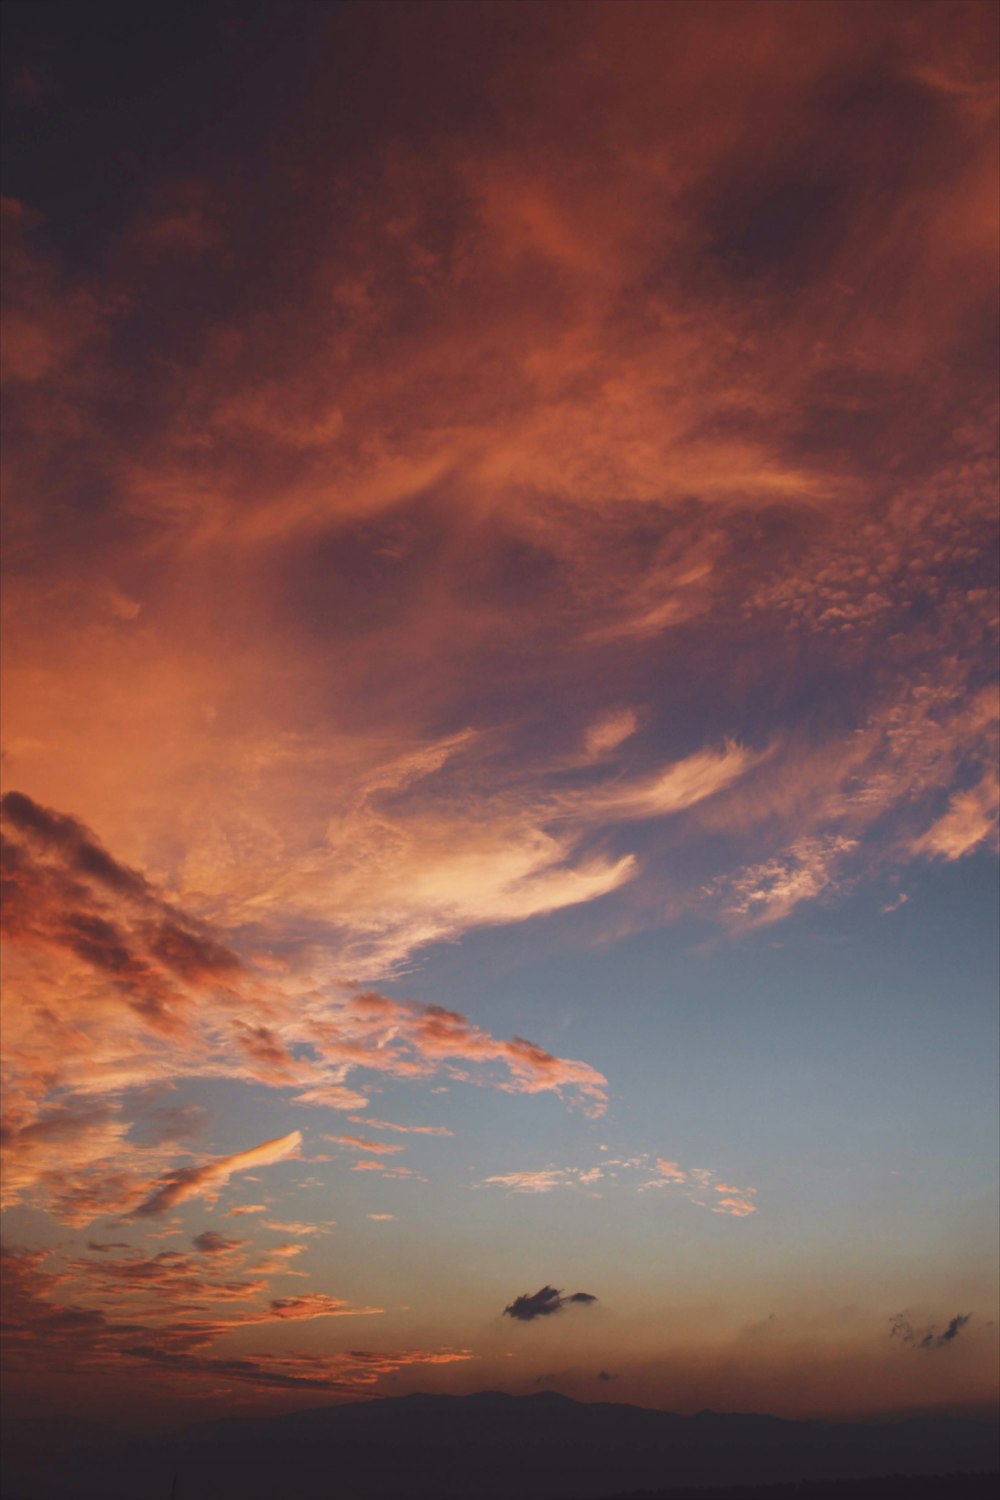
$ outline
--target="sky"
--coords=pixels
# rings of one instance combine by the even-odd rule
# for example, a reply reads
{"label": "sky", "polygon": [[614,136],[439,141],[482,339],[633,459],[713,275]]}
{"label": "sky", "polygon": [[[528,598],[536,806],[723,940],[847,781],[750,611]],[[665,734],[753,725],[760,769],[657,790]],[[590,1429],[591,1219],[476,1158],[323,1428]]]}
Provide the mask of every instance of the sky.
{"label": "sky", "polygon": [[136,5],[11,2],[4,69],[4,1223],[8,1400],[24,1413],[63,1411],[138,1426],[424,1391],[555,1390],[582,1400],[818,1417],[983,1411],[996,1395],[997,840],[996,533],[997,8],[974,0],[764,0]]}

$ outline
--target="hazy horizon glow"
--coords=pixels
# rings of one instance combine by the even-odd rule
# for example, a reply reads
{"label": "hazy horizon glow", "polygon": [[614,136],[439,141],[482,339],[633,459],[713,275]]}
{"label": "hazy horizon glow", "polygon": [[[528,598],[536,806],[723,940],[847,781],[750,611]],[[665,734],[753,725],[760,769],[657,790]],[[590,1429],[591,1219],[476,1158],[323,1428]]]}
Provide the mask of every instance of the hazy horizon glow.
{"label": "hazy horizon glow", "polygon": [[997,12],[993,5],[778,0],[217,4],[193,9],[15,5],[5,77],[4,1051],[4,1221],[8,1389],[18,1411],[65,1410],[137,1424],[408,1392],[557,1389],[581,1399],[820,1416],[984,1409],[996,1396],[997,464],[996,460]]}

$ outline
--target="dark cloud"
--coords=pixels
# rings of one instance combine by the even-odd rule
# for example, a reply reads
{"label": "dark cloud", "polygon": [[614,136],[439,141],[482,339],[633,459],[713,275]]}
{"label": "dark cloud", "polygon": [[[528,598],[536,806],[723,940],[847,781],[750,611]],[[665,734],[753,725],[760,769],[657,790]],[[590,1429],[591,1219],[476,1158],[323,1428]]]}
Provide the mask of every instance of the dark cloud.
{"label": "dark cloud", "polygon": [[594,1295],[583,1292],[579,1292],[565,1296],[557,1289],[549,1285],[544,1285],[536,1294],[522,1294],[504,1309],[504,1314],[521,1321],[531,1321],[539,1317],[546,1316],[559,1312],[565,1305],[573,1303],[591,1303],[597,1300]]}
{"label": "dark cloud", "polygon": [[82,824],[72,817],[41,806],[25,794],[12,790],[5,794],[0,802],[3,818],[15,829],[48,853],[62,856],[68,866],[80,875],[93,879],[117,892],[127,892],[134,895],[145,895],[150,892],[147,883],[139,873],[115,861]]}
{"label": "dark cloud", "polygon": [[183,986],[216,983],[233,978],[242,968],[236,956],[189,915],[178,913],[142,875],[114,859],[85,826],[75,818],[40,805],[21,792],[6,792],[0,805],[5,834],[3,841],[3,928],[10,937],[33,947],[68,951],[106,981],[145,1022],[158,1032],[174,1031],[179,1024],[177,1011],[185,1002]]}
{"label": "dark cloud", "polygon": [[5,1149],[15,1147],[21,1153],[39,1144],[63,1144],[71,1142],[89,1128],[97,1128],[115,1119],[115,1109],[109,1105],[72,1099],[65,1104],[56,1107],[20,1129],[10,1120],[4,1119],[0,1126],[0,1143]]}
{"label": "dark cloud", "polygon": [[157,1146],[167,1142],[186,1141],[194,1139],[203,1134],[211,1117],[209,1111],[201,1105],[187,1105],[156,1108],[140,1113],[130,1128],[129,1140],[143,1146]]}
{"label": "dark cloud", "polygon": [[971,1314],[953,1316],[943,1333],[937,1334],[932,1331],[927,1334],[921,1342],[921,1347],[940,1347],[954,1340],[965,1325],[970,1321]]}
{"label": "dark cloud", "polygon": [[970,1321],[972,1314],[957,1314],[950,1320],[944,1330],[940,1332],[934,1327],[921,1330],[915,1329],[909,1319],[902,1313],[893,1316],[890,1320],[890,1336],[899,1338],[904,1344],[927,1350],[944,1347],[955,1340],[961,1331]]}
{"label": "dark cloud", "polygon": [[192,1243],[201,1254],[219,1254],[230,1250],[234,1250],[246,1244],[246,1240],[229,1238],[215,1231],[205,1231],[192,1238]]}

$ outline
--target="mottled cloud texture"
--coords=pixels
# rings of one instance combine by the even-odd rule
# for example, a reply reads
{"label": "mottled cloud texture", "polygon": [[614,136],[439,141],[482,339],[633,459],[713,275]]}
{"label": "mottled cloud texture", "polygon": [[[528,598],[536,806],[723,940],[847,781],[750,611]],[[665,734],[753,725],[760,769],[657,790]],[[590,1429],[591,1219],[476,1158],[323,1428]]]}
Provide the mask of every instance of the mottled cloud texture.
{"label": "mottled cloud texture", "polygon": [[[313,77],[344,65],[365,98],[398,97],[401,112],[366,131],[338,132],[337,88],[322,88],[285,119],[264,172],[152,182],[146,206],[120,228],[135,249],[96,276],[53,253],[34,205],[10,203],[8,776],[41,803],[69,809],[206,918],[269,945],[295,934],[321,946],[336,969],[376,979],[431,941],[610,898],[616,925],[694,906],[725,926],[761,925],[914,859],[958,860],[996,838],[996,706],[989,684],[996,617],[991,355],[974,331],[992,326],[995,133],[984,7],[966,6],[954,25],[935,7],[730,5],[721,26],[710,7],[621,3],[517,7],[501,37],[477,7],[363,7],[348,38],[312,18]],[[419,99],[461,102],[461,130],[423,120]],[[170,315],[146,337],[143,308],[171,296]],[[114,962],[112,934],[72,937]],[[127,432],[113,393],[123,380],[131,392]],[[185,297],[169,292],[175,257],[183,256]],[[136,980],[135,1005],[169,1007]],[[236,255],[253,299],[226,272]],[[278,240],[297,243],[292,276]],[[472,100],[458,74],[480,78]]]}
{"label": "mottled cloud texture", "polygon": [[[208,927],[166,900],[143,875],[115,860],[82,824],[13,792],[3,798],[5,899],[2,914],[9,951],[7,978],[10,1007],[5,1036],[6,1094],[4,1200],[44,1206],[70,1224],[84,1224],[100,1214],[158,1216],[195,1197],[213,1199],[232,1175],[300,1154],[301,1131],[194,1165],[163,1167],[179,1146],[169,1135],[153,1144],[135,1144],[124,1109],[128,1093],[188,1076],[243,1079],[284,1091],[294,1102],[343,1109],[366,1101],[343,1081],[357,1069],[419,1080],[439,1072],[513,1093],[570,1092],[591,1112],[605,1107],[604,1079],[585,1063],[558,1058],[523,1038],[500,1041],[453,1011],[309,982],[240,960]],[[382,1156],[404,1148],[359,1136],[337,1136],[338,1144]]]}
{"label": "mottled cloud texture", "polygon": [[512,1194],[541,1195],[559,1190],[574,1189],[599,1198],[625,1191],[643,1193],[652,1189],[671,1188],[670,1197],[678,1197],[716,1213],[742,1218],[757,1212],[756,1187],[741,1187],[718,1181],[715,1169],[699,1167],[683,1168],[674,1160],[641,1153],[629,1158],[603,1157],[598,1164],[588,1167],[547,1167],[539,1169],[519,1170],[488,1176],[474,1186],[501,1188]]}

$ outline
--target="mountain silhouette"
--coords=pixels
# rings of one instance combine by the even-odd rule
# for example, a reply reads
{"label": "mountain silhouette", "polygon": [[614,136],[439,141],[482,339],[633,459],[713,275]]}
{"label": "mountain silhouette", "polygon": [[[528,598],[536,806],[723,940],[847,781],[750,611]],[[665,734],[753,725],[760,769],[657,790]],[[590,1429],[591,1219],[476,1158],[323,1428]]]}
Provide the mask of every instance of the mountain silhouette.
{"label": "mountain silhouette", "polygon": [[22,1500],[144,1500],[169,1495],[172,1476],[178,1474],[177,1500],[272,1500],[293,1494],[297,1500],[603,1500],[614,1495],[694,1488],[994,1471],[998,1466],[997,1425],[985,1421],[935,1416],[872,1424],[789,1420],[767,1416],[708,1412],[686,1416],[621,1404],[578,1402],[551,1392],[518,1397],[485,1391],[472,1396],[415,1395],[307,1410],[275,1417],[231,1418],[196,1424],[161,1438],[129,1441],[87,1424],[38,1421],[13,1425],[7,1435],[5,1498]]}

